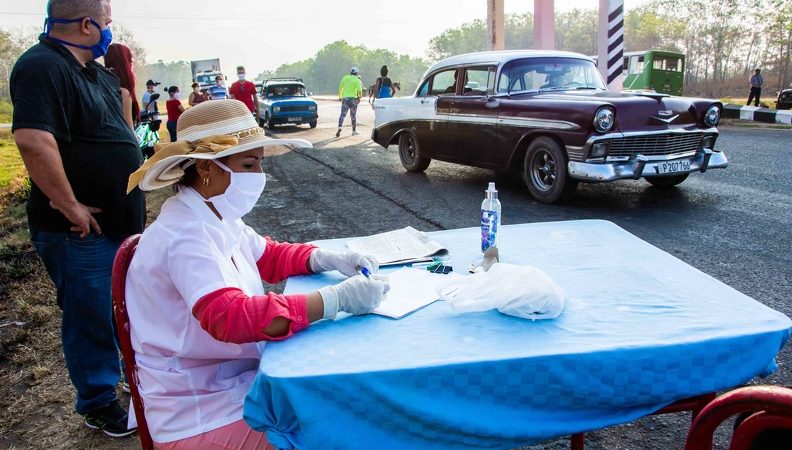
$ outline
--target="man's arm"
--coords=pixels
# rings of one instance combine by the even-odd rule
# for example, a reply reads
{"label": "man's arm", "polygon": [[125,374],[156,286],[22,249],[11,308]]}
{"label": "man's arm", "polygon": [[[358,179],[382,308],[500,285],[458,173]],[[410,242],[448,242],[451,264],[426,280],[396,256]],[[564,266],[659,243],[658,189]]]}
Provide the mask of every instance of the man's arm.
{"label": "man's arm", "polygon": [[87,206],[78,202],[69,183],[65,173],[55,137],[49,132],[37,129],[21,128],[14,131],[14,137],[29,175],[36,185],[50,200],[51,206],[60,211],[73,225],[70,230],[80,233],[80,237],[85,237],[92,230],[101,235],[101,229],[92,214],[102,212],[99,208]]}
{"label": "man's arm", "polygon": [[258,95],[254,85],[253,91],[253,95],[254,111],[256,119],[260,118],[259,117],[259,112]]}

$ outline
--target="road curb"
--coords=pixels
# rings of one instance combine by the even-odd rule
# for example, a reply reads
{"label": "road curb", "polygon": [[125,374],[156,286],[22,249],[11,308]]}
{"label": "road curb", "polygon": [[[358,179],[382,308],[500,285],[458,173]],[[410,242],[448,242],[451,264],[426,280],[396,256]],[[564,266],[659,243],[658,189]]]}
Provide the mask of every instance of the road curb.
{"label": "road curb", "polygon": [[743,120],[756,121],[770,123],[775,123],[792,124],[792,110],[779,110],[750,106],[731,104],[724,104],[722,116],[725,118],[731,118]]}

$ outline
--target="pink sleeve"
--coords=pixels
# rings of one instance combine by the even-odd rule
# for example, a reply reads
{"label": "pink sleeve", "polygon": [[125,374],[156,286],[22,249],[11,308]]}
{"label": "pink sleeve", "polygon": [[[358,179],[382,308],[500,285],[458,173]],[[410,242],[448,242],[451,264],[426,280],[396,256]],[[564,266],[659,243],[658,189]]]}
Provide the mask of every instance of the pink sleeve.
{"label": "pink sleeve", "polygon": [[[301,294],[285,295],[270,293],[266,295],[249,297],[237,288],[223,288],[207,294],[198,300],[192,310],[194,316],[211,336],[220,341],[240,344],[265,340],[275,341],[285,339],[297,332],[308,327],[307,306],[306,296]],[[265,334],[264,330],[277,316],[290,320],[289,330],[285,335],[273,337]]]}
{"label": "pink sleeve", "polygon": [[268,283],[277,283],[293,275],[307,274],[311,273],[308,265],[311,252],[317,247],[310,244],[279,243],[268,237],[265,237],[266,244],[262,256],[257,260],[257,265],[261,279]]}

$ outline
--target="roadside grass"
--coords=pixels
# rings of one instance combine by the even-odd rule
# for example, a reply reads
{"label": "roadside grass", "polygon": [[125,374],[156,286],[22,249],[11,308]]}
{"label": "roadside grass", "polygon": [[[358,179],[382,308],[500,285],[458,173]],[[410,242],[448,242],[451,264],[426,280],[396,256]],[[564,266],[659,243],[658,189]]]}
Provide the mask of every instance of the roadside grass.
{"label": "roadside grass", "polygon": [[12,123],[12,116],[13,108],[12,104],[8,101],[0,100],[0,123]]}
{"label": "roadside grass", "polygon": [[[737,98],[728,97],[724,97],[719,99],[722,103],[727,104],[746,105],[747,97]],[[767,108],[775,109],[777,104],[775,95],[772,99],[762,98],[760,101],[760,107]]]}
{"label": "roadside grass", "polygon": [[24,165],[15,143],[10,129],[0,129],[0,193],[8,193],[15,192],[22,186],[12,186],[16,183],[24,183]]}

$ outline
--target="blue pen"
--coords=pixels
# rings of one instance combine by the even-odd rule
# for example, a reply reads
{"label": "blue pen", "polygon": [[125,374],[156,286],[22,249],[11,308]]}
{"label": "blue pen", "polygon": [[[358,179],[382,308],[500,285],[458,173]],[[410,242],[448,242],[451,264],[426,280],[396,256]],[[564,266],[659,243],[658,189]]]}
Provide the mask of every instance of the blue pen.
{"label": "blue pen", "polygon": [[364,276],[368,278],[370,275],[370,274],[369,270],[365,267],[364,266],[361,270],[361,272]]}

